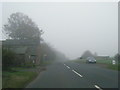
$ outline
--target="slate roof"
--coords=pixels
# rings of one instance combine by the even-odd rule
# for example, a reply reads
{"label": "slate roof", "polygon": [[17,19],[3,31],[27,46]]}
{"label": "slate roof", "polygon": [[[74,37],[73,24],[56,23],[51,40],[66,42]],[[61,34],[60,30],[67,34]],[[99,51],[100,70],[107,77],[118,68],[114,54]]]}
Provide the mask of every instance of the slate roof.
{"label": "slate roof", "polygon": [[25,54],[26,53],[27,47],[19,47],[15,48],[10,48],[10,50],[11,50],[17,54]]}
{"label": "slate roof", "polygon": [[15,40],[8,39],[4,41],[2,41],[2,45],[8,46],[6,45],[10,46],[19,45],[21,46],[22,45],[26,46],[24,45],[38,45],[39,43],[39,41],[35,39],[33,40],[27,40],[29,39],[23,40],[19,40],[15,39]]}
{"label": "slate roof", "polygon": [[36,52],[37,48],[36,50],[37,46],[38,44],[39,46],[39,42],[36,40],[9,40],[11,39],[3,41],[2,40],[2,45],[9,48],[11,50],[17,54],[23,54],[28,53],[30,55],[36,55],[37,51]]}

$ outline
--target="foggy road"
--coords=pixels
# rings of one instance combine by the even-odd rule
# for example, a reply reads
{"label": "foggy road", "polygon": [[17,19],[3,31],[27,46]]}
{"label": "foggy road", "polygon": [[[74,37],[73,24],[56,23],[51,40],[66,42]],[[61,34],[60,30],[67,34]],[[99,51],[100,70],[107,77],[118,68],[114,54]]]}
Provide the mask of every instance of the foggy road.
{"label": "foggy road", "polygon": [[81,0],[66,0],[65,2],[60,0],[56,1],[50,0],[46,0],[46,2],[41,1],[37,0],[30,0],[35,3],[24,2],[27,0],[22,0],[25,1],[21,3],[19,2],[5,2],[3,0],[0,4],[0,9],[1,13],[0,14],[1,18],[0,27],[1,27],[0,38],[1,63],[0,68],[2,72],[1,82],[3,88],[92,88],[102,90],[105,88],[112,88],[112,90],[117,90],[113,88],[118,88],[118,72],[120,65],[120,49],[118,49],[120,45],[120,32],[119,28],[119,24],[120,18],[117,17],[120,16],[120,12],[118,0],[104,0],[105,2],[101,0],[87,0],[84,2]]}
{"label": "foggy road", "polygon": [[102,68],[97,66],[96,64],[81,64],[70,62],[64,62],[60,63],[55,63],[51,65],[48,66],[46,71],[41,72],[37,78],[25,88],[96,88],[100,90],[102,90],[102,88],[118,88],[118,72],[116,71],[111,70]]}

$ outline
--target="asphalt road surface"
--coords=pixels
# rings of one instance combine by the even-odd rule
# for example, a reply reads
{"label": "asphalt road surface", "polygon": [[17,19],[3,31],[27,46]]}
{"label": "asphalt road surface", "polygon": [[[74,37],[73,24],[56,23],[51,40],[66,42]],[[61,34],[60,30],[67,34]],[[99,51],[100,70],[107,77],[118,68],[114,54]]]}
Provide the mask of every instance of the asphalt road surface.
{"label": "asphalt road surface", "polygon": [[51,65],[47,66],[47,70],[40,73],[38,77],[25,88],[96,88],[100,90],[102,90],[104,88],[118,88],[118,72],[116,71],[103,68],[100,67],[95,64],[80,64],[72,62],[58,62],[60,63],[55,63]]}

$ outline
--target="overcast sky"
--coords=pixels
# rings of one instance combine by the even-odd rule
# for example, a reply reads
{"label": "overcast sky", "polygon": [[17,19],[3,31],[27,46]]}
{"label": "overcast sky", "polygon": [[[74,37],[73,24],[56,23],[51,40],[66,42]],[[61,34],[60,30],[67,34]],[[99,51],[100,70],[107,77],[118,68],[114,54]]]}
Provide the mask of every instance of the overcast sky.
{"label": "overcast sky", "polygon": [[[29,16],[39,27],[43,29],[44,33],[45,32],[43,36],[42,36],[46,42],[50,43],[53,47],[62,52],[68,57],[72,59],[79,57],[83,54],[84,51],[89,50],[93,53],[96,52],[100,55],[107,55],[114,56],[118,51],[118,12],[117,1],[116,3],[108,2],[97,2],[99,3],[91,2],[83,2],[85,3],[79,2],[65,2],[57,2],[59,3],[51,2],[39,2],[35,3],[3,3],[2,10],[2,24],[3,24],[7,23],[7,19],[10,15],[11,14],[17,12],[21,12]],[[1,8],[1,3],[0,6]]]}

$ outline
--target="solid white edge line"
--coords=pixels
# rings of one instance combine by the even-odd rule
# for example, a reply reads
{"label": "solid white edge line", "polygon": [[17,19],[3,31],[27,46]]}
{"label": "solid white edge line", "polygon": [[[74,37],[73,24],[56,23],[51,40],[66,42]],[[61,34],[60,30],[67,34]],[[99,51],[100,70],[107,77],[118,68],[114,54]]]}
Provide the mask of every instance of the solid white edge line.
{"label": "solid white edge line", "polygon": [[83,76],[79,74],[79,73],[74,70],[71,70],[78,75],[78,76],[83,77]]}
{"label": "solid white edge line", "polygon": [[98,85],[94,85],[95,87],[96,88],[100,90],[102,90]]}

